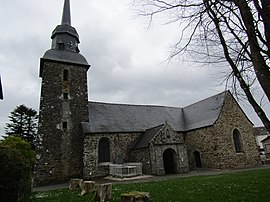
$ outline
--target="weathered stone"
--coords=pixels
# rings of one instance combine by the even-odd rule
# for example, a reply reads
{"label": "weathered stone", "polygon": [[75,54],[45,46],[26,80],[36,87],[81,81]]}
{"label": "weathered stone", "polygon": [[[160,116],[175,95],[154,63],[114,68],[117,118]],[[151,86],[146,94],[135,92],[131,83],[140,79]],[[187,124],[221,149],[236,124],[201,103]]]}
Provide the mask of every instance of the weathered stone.
{"label": "weathered stone", "polygon": [[[186,137],[186,141],[187,143],[190,169],[196,169],[196,162],[194,152],[200,155],[202,167],[222,169],[227,168],[231,168],[255,166],[259,164],[259,155],[255,138],[253,134],[253,128],[252,124],[246,116],[236,101],[231,94],[227,93],[226,99],[219,117],[214,124],[214,125],[207,127],[187,132]],[[235,149],[233,137],[233,130],[235,129],[239,130],[241,136],[241,140],[243,148],[243,152],[239,153],[236,152]]]}
{"label": "weathered stone", "polygon": [[[38,135],[42,138],[41,145],[36,151],[40,158],[37,161],[35,176],[35,184],[39,185],[66,181],[72,178],[82,177],[82,154],[83,130],[82,132],[81,122],[88,121],[87,77],[86,79],[88,67],[76,64],[70,64],[46,60],[41,63],[42,73],[42,79],[40,103]],[[64,70],[69,72],[68,80],[64,81]],[[68,93],[68,98],[64,98],[64,93]]]}
{"label": "weathered stone", "polygon": [[69,190],[73,190],[78,189],[82,187],[83,180],[81,179],[71,179],[70,182],[69,186]]}
{"label": "weathered stone", "polygon": [[112,196],[112,185],[111,183],[107,183],[105,184],[101,184],[97,186],[96,193],[94,201],[98,201],[103,202],[110,201]]}
{"label": "weathered stone", "polygon": [[[129,162],[129,149],[131,146],[137,139],[141,133],[109,133],[107,134],[87,134],[84,138],[84,150],[83,157],[84,155],[83,161],[84,165],[83,169],[84,179],[92,179],[92,177],[100,177],[109,175],[109,163],[111,162],[114,163],[120,154],[124,162]],[[105,137],[108,138],[110,143],[110,162],[104,163],[98,161],[98,144],[100,139]]]}
{"label": "weathered stone", "polygon": [[133,191],[135,192],[123,193],[121,195],[121,202],[146,202],[150,201],[150,197],[149,192],[139,192]]}
{"label": "weathered stone", "polygon": [[82,188],[81,195],[83,195],[88,193],[92,193],[95,189],[95,182],[93,181],[83,181],[82,183],[81,190]]}

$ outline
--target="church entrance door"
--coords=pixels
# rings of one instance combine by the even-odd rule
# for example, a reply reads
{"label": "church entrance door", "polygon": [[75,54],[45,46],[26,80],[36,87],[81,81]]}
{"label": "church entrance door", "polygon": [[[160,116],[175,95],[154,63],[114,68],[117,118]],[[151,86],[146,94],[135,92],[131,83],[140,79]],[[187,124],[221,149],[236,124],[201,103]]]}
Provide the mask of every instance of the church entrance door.
{"label": "church entrance door", "polygon": [[197,168],[202,168],[201,156],[199,151],[195,151],[194,154],[195,161],[196,167]]}
{"label": "church entrance door", "polygon": [[163,162],[165,174],[172,174],[176,173],[177,164],[176,161],[176,152],[172,149],[166,149],[163,154]]}

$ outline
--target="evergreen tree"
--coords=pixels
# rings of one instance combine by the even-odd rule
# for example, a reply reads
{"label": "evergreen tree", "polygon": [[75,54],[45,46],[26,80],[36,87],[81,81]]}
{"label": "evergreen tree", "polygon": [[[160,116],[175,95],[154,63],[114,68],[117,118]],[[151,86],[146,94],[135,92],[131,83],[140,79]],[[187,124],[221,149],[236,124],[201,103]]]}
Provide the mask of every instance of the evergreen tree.
{"label": "evergreen tree", "polygon": [[32,147],[36,147],[38,143],[37,128],[38,118],[37,111],[31,108],[29,108],[24,105],[19,105],[21,106],[18,106],[12,111],[10,116],[9,117],[10,123],[7,123],[6,126],[5,131],[7,135],[17,135],[31,143]]}

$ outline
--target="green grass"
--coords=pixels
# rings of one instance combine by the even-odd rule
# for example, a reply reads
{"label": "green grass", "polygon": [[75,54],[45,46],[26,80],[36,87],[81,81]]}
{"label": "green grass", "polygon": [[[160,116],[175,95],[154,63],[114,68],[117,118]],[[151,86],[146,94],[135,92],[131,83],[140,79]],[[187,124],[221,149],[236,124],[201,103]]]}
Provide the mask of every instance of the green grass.
{"label": "green grass", "polygon": [[[181,178],[177,178],[164,181],[141,183],[121,184],[113,185],[113,197],[112,202],[120,202],[120,194],[125,192],[136,191],[150,192],[151,199],[155,202],[173,202],[188,201],[205,202],[218,201],[216,202],[225,201],[227,202],[232,201],[248,201],[252,202],[261,201],[265,202],[270,201],[270,169],[266,169],[262,170],[257,170],[211,176],[200,176]],[[31,198],[25,202],[31,202],[35,201],[42,202],[84,202],[89,200],[94,195],[88,195],[81,197],[79,191],[69,191],[65,189],[63,190],[59,190],[44,192],[36,192],[32,193]]]}

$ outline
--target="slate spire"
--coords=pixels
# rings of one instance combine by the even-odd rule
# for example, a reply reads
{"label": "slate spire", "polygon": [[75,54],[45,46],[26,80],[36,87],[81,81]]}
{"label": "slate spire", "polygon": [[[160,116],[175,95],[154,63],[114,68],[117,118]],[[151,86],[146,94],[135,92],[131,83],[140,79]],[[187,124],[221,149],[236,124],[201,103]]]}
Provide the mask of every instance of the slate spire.
{"label": "slate spire", "polygon": [[64,25],[66,24],[71,26],[71,21],[70,2],[69,0],[65,0],[64,5],[62,17],[62,23],[60,24]]}
{"label": "slate spire", "polygon": [[[64,0],[64,4],[63,8],[62,19],[61,24],[56,27],[53,31],[51,36],[52,42],[51,47],[52,48],[47,51],[46,52],[42,58],[42,59],[46,59],[65,62],[80,64],[84,65],[89,66],[86,59],[85,59],[83,55],[79,54],[79,48],[78,46],[80,42],[79,40],[79,36],[75,28],[71,26],[71,17],[70,0]],[[42,74],[42,70],[41,68],[40,75],[41,76]]]}

